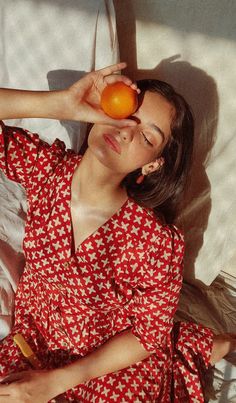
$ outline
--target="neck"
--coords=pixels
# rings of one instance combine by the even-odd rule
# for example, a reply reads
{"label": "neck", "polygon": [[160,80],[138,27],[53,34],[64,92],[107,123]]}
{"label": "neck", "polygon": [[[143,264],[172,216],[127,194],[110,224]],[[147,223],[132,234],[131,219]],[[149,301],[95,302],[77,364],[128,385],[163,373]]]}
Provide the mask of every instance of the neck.
{"label": "neck", "polygon": [[111,202],[114,198],[125,199],[127,198],[127,194],[126,190],[122,188],[120,184],[125,175],[115,173],[110,169],[102,164],[94,155],[88,147],[81,161],[78,169],[75,176],[75,187],[77,187],[76,196],[81,200],[85,200],[89,203],[93,204],[93,202],[96,203],[98,199],[107,203]]}

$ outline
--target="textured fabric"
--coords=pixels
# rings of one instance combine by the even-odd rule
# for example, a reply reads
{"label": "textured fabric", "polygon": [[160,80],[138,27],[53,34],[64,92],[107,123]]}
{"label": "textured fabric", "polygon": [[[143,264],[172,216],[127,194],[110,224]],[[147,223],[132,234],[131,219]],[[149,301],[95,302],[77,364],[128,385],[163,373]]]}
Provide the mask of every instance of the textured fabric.
{"label": "textured fabric", "polygon": [[193,395],[203,402],[200,372],[208,365],[211,348],[211,331],[192,324],[177,324],[172,332],[174,314],[177,306],[182,280],[182,265],[184,246],[182,234],[173,226],[163,226],[151,210],[138,205],[129,198],[116,213],[78,246],[74,253],[70,208],[72,176],[82,157],[70,150],[66,152],[64,143],[57,139],[51,146],[40,140],[38,135],[21,129],[2,126],[0,157],[1,168],[9,178],[22,184],[27,191],[28,209],[23,248],[27,262],[18,289],[15,302],[15,323],[11,334],[3,340],[0,353],[0,372],[5,374],[29,367],[12,341],[12,335],[17,332],[22,333],[31,346],[45,368],[55,368],[90,353],[116,334],[130,328],[145,349],[151,353],[150,357],[129,367],[82,384],[64,394],[69,401],[86,402],[167,402],[181,395],[191,400]]}
{"label": "textured fabric", "polygon": [[[133,75],[134,60],[137,60],[138,78],[145,78],[149,76],[165,81],[173,86],[190,104],[195,120],[195,134],[193,166],[185,200],[185,208],[181,210],[181,227],[185,228],[186,253],[184,279],[203,289],[205,285],[209,286],[223,270],[236,277],[236,255],[235,250],[236,228],[236,181],[235,158],[236,141],[235,118],[235,83],[236,47],[236,29],[235,25],[236,5],[235,0],[165,0],[151,1],[133,0],[128,13],[126,5],[117,9],[120,48],[124,59],[132,60],[130,71]],[[223,393],[222,401],[228,400]],[[227,381],[224,388],[228,388]],[[236,381],[234,386],[236,391]]]}
{"label": "textured fabric", "polygon": [[[87,72],[117,63],[119,59],[119,53],[116,29],[116,17],[112,0],[62,0],[56,1],[0,0],[0,16],[1,20],[0,43],[0,57],[1,61],[0,78],[0,88],[16,88],[28,90],[60,90],[66,88],[79,79]],[[17,184],[10,181],[0,173],[0,340],[10,332],[13,318],[12,314],[15,292],[24,266],[22,249],[26,212],[26,199],[24,189]],[[87,124],[82,122],[30,118],[9,120],[10,125],[26,127],[32,131],[40,131],[40,137],[51,144],[54,139],[54,134],[68,146],[78,152],[86,135]]]}

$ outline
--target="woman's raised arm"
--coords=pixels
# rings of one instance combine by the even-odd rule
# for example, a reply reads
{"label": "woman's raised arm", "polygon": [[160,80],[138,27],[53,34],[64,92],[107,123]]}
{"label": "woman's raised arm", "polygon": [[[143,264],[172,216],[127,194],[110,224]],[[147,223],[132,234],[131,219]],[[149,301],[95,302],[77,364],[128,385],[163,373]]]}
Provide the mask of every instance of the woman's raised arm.
{"label": "woman's raised arm", "polygon": [[47,118],[58,119],[60,115],[60,109],[62,108],[63,100],[63,91],[29,91],[13,89],[0,89],[0,120],[8,119],[29,118],[35,117],[42,118]]}
{"label": "woman's raised arm", "polygon": [[137,88],[128,77],[114,73],[116,73],[126,67],[126,63],[119,63],[87,74],[81,79],[67,89],[59,91],[29,91],[9,89],[0,89],[0,120],[22,118],[44,118],[62,120],[72,120],[95,123],[112,124],[118,126],[133,125],[137,124],[134,121],[127,119],[116,120],[109,117],[103,112],[100,106],[101,93],[107,84],[121,81],[135,89]]}

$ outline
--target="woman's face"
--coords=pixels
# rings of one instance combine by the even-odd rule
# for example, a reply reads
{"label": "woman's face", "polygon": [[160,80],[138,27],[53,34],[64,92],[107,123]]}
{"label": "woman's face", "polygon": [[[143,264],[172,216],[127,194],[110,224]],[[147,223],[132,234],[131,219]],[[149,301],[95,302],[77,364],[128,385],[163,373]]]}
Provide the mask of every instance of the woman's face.
{"label": "woman's face", "polygon": [[169,140],[171,131],[170,127],[175,111],[173,106],[163,97],[160,94],[147,91],[144,96],[142,104],[132,117],[139,123],[133,127],[118,128],[114,126],[95,124],[90,131],[88,139],[88,145],[90,150],[101,163],[116,173],[125,175],[153,161],[161,154],[164,147]]}

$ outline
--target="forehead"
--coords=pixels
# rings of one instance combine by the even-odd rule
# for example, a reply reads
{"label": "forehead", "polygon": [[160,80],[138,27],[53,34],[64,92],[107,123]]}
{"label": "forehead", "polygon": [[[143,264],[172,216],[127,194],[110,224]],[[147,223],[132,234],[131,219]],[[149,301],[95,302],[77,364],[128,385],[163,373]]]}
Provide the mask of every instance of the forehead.
{"label": "forehead", "polygon": [[139,108],[135,114],[140,120],[141,124],[152,126],[153,125],[159,127],[167,138],[170,136],[171,128],[171,124],[175,113],[175,109],[173,105],[168,101],[160,94],[148,91],[146,91],[144,95],[143,100]]}

